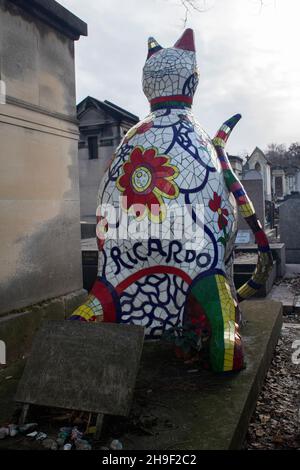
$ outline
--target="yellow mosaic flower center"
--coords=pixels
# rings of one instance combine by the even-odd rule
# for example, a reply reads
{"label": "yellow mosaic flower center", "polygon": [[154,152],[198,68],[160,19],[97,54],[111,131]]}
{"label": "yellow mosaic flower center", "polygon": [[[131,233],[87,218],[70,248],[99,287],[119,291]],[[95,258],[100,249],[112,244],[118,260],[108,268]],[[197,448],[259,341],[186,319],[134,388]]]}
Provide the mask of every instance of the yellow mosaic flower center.
{"label": "yellow mosaic flower center", "polygon": [[150,185],[152,180],[152,175],[149,169],[145,167],[138,167],[134,172],[132,176],[132,182],[134,189],[138,192],[142,192],[146,190]]}
{"label": "yellow mosaic flower center", "polygon": [[217,212],[220,216],[222,214],[222,210],[220,207],[217,211]]}

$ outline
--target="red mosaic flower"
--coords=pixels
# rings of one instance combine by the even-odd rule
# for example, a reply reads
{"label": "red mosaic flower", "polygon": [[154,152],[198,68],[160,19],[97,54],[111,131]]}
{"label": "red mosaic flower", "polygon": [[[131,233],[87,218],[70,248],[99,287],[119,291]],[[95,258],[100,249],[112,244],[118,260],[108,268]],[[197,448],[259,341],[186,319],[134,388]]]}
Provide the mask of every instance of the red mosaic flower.
{"label": "red mosaic flower", "polygon": [[165,155],[157,155],[157,148],[151,148],[144,150],[143,147],[135,147],[132,151],[128,161],[123,164],[123,173],[118,179],[116,184],[119,190],[123,193],[122,198],[122,208],[128,211],[132,208],[132,213],[141,219],[147,215],[153,222],[160,222],[165,219],[166,210],[163,198],[174,199],[178,197],[179,191],[174,179],[178,176],[179,172],[177,168],[169,163],[169,157]]}
{"label": "red mosaic flower", "polygon": [[218,225],[220,230],[227,226],[228,222],[228,221],[225,216],[228,216],[229,214],[227,209],[221,207],[221,196],[220,196],[215,192],[214,191],[213,197],[214,198],[209,201],[209,207],[213,212],[217,212],[218,214]]}

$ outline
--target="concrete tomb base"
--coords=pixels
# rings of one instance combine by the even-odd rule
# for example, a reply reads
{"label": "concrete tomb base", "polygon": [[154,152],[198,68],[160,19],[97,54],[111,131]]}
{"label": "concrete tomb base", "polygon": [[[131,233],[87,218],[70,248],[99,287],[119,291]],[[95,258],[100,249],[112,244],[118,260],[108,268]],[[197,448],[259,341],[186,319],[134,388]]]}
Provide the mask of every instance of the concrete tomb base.
{"label": "concrete tomb base", "polygon": [[217,375],[207,371],[197,371],[195,364],[184,365],[174,358],[174,352],[169,348],[162,348],[160,343],[145,343],[141,369],[136,388],[136,397],[133,407],[133,414],[142,405],[141,423],[151,420],[155,424],[147,435],[137,435],[128,433],[121,439],[125,449],[201,450],[206,449],[238,449],[242,447],[250,419],[255,407],[256,401],[271,361],[274,349],[280,333],[282,322],[282,306],[278,301],[245,301],[241,305],[247,323],[242,330],[247,368],[239,373]]}
{"label": "concrete tomb base", "polygon": [[23,310],[17,310],[6,314],[0,315],[0,340],[4,341],[6,346],[6,365],[10,366],[16,361],[26,358],[31,348],[32,342],[36,332],[45,320],[62,320],[69,317],[75,309],[85,301],[87,297],[87,293],[83,288],[65,295],[44,301],[27,307]]}
{"label": "concrete tomb base", "polygon": [[[125,450],[137,449],[176,450],[185,449],[189,450],[214,449],[238,449],[242,447],[250,419],[255,407],[256,401],[269,367],[282,325],[282,307],[280,302],[255,300],[242,302],[241,306],[246,323],[242,329],[247,367],[239,373],[222,374],[218,375],[208,371],[198,370],[196,364],[185,364],[175,358],[173,348],[162,342],[145,342],[143,352],[140,370],[138,377],[130,416],[144,425],[145,433],[134,433],[130,431],[131,427],[120,438]],[[8,420],[15,407],[13,400],[19,378],[22,374],[23,362],[0,371],[0,418]],[[4,378],[11,375],[11,381]]]}
{"label": "concrete tomb base", "polygon": [[[257,253],[244,253],[235,258],[234,263],[234,282],[236,289],[240,288],[243,284],[247,282],[251,277],[256,268],[258,256]],[[270,271],[269,275],[267,279],[263,284],[261,288],[255,293],[253,297],[257,298],[266,297],[271,290],[274,283],[276,279],[276,273],[277,269],[275,260],[273,260],[273,265]]]}

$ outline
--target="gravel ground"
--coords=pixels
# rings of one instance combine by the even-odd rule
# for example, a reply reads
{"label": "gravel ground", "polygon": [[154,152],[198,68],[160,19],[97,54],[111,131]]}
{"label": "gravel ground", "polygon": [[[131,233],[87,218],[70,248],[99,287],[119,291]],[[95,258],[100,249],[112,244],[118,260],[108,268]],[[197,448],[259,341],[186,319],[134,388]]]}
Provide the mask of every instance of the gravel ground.
{"label": "gravel ground", "polygon": [[[281,336],[275,351],[271,366],[269,370],[263,387],[258,399],[257,405],[251,420],[245,443],[245,449],[295,449],[300,450],[300,322],[299,316],[292,316],[290,317],[284,317],[284,322]],[[297,339],[299,342],[298,346],[299,354],[296,354],[295,343],[293,349],[293,344]],[[298,364],[293,363],[292,357],[293,353]]]}

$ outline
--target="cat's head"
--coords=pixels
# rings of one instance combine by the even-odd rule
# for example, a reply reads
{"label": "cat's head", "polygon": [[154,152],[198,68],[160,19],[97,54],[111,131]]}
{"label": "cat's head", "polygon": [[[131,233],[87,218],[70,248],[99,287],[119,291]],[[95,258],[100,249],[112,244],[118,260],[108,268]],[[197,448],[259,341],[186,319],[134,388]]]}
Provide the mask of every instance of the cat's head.
{"label": "cat's head", "polygon": [[161,47],[155,39],[151,37],[148,41],[148,54],[146,62],[143,69],[143,89],[146,96],[150,102],[152,108],[163,106],[163,103],[175,103],[180,99],[182,103],[186,102],[188,106],[191,105],[193,96],[198,83],[198,72],[197,68],[193,30],[187,28],[173,47],[165,48]]}

